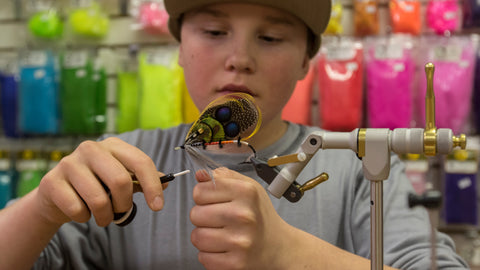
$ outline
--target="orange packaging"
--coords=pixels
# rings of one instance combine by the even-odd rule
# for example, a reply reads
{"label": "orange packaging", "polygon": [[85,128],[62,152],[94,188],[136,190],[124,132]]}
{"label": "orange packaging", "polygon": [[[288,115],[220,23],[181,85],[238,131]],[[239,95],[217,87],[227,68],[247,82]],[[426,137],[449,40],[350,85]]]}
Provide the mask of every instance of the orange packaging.
{"label": "orange packaging", "polygon": [[406,33],[414,35],[419,35],[421,32],[421,5],[420,1],[416,0],[391,0],[389,6],[390,10],[390,14],[392,25],[392,29],[393,33]]}
{"label": "orange packaging", "polygon": [[371,35],[377,35],[379,32],[379,27],[378,4],[376,1],[368,0],[354,0],[354,22],[355,34],[361,37]]}
{"label": "orange packaging", "polygon": [[285,106],[282,113],[282,119],[288,121],[295,123],[307,125],[312,125],[312,99],[314,83],[316,79],[316,69],[313,62],[311,62],[309,71],[305,78],[297,83],[296,87],[291,97],[288,102]]}

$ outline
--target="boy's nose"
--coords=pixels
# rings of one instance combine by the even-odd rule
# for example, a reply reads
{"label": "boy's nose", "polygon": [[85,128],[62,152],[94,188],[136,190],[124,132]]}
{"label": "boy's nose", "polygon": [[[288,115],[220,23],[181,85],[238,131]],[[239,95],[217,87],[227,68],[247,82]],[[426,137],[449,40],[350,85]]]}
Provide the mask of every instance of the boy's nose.
{"label": "boy's nose", "polygon": [[255,58],[253,55],[254,51],[250,46],[245,44],[241,44],[237,42],[237,43],[233,45],[231,51],[230,51],[226,60],[225,65],[226,70],[235,72],[246,73],[251,73],[255,72],[256,68]]}

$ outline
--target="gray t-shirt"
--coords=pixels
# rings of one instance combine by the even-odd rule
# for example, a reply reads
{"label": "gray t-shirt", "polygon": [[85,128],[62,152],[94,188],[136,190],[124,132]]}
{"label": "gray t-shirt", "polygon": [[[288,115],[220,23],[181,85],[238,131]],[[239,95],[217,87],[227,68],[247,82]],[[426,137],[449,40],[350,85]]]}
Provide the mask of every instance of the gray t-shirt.
{"label": "gray t-shirt", "polygon": [[[165,208],[159,212],[152,212],[146,204],[142,193],[136,193],[133,198],[138,208],[137,216],[128,226],[120,227],[112,224],[105,228],[98,227],[93,219],[84,224],[72,222],[62,226],[38,260],[34,269],[205,269],[197,260],[197,251],[190,241],[190,233],[194,227],[189,220],[189,213],[194,204],[191,194],[196,182],[192,173],[174,180],[165,191]],[[370,254],[370,182],[363,177],[362,164],[352,150],[319,150],[299,176],[297,182],[302,183],[324,172],[329,173],[330,179],[306,193],[298,203],[292,203],[283,198],[271,197],[274,207],[285,221],[347,251],[369,258]],[[391,161],[390,178],[384,182],[384,263],[402,269],[430,269],[430,230],[427,212],[421,208],[408,209],[407,194],[414,191],[404,172],[404,166],[394,154]],[[169,173],[195,168],[184,150],[173,150],[177,146],[182,145],[190,126],[182,125],[171,129],[147,131],[139,130],[119,135],[121,139],[139,148],[152,158],[159,171]],[[319,128],[301,126],[290,123],[288,130],[282,138],[266,149],[257,152],[257,158],[265,160],[273,156],[294,153],[307,135]],[[453,241],[446,234],[438,233],[437,237],[438,269],[466,269],[468,265],[455,253]],[[266,183],[257,176],[251,164],[242,164],[248,154],[226,154],[215,157],[221,164],[253,178],[266,187]]]}

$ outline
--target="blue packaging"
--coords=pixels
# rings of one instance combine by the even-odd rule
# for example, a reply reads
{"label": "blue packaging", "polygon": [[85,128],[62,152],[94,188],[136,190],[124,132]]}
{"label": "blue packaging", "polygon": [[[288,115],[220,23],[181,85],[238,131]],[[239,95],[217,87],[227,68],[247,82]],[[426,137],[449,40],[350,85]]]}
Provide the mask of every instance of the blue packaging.
{"label": "blue packaging", "polygon": [[476,59],[476,65],[474,77],[474,87],[472,99],[472,104],[471,108],[472,108],[473,122],[475,130],[476,133],[480,133],[480,55],[477,54]]}
{"label": "blue packaging", "polygon": [[15,75],[9,74],[0,74],[0,96],[1,112],[4,132],[7,137],[18,137],[17,120],[17,99],[18,95],[17,80]]}
{"label": "blue packaging", "polygon": [[443,213],[444,219],[447,224],[460,224],[477,225],[478,223],[477,204],[477,179],[478,165],[473,153],[471,151],[463,150],[457,150],[453,152],[455,157],[447,160],[445,164],[444,200]]}
{"label": "blue packaging", "polygon": [[480,2],[477,0],[464,0],[463,3],[462,7],[463,21],[463,27],[466,28],[472,28],[479,27],[480,25]]}
{"label": "blue packaging", "polygon": [[19,96],[19,131],[23,134],[32,134],[36,135],[51,134],[57,134],[59,130],[58,84],[55,59],[53,54],[47,51],[36,51],[27,53],[26,60],[23,60],[20,69]]}

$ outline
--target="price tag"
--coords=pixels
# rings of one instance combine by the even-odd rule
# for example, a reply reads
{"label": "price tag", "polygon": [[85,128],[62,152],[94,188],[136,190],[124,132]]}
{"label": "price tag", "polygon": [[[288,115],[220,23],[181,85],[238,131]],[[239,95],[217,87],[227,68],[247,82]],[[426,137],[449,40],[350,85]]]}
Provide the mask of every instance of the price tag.
{"label": "price tag", "polygon": [[391,44],[389,45],[380,45],[376,46],[375,51],[375,58],[378,59],[398,59],[402,58],[404,51],[403,53],[403,48],[401,45]]}
{"label": "price tag", "polygon": [[333,44],[327,48],[326,55],[327,60],[334,60],[332,61],[338,60],[343,61],[350,60],[354,58],[356,54],[356,47],[351,44],[341,43],[340,43],[333,45]]}
{"label": "price tag", "polygon": [[158,65],[165,66],[169,67],[173,63],[175,55],[172,51],[168,50],[162,50],[158,49],[160,50],[155,50],[147,52],[146,55],[146,59],[147,63],[154,65]]}
{"label": "price tag", "polygon": [[47,58],[48,60],[47,53],[43,51],[29,51],[29,53],[28,51],[23,59],[23,65],[28,66],[45,66],[47,63]]}
{"label": "price tag", "polygon": [[408,172],[427,172],[429,168],[428,162],[425,160],[421,160],[411,161],[409,160],[404,162],[405,164],[405,170]]}
{"label": "price tag", "polygon": [[435,59],[440,61],[455,62],[459,61],[461,59],[462,49],[461,47],[453,45],[448,45],[444,46],[436,46],[434,49],[434,57]]}
{"label": "price tag", "polygon": [[445,171],[448,173],[470,174],[474,174],[477,173],[478,169],[478,165],[476,161],[472,160],[463,161],[453,160],[448,160],[445,164]]}
{"label": "price tag", "polygon": [[11,165],[11,163],[9,159],[0,159],[0,171],[5,171],[10,169]]}
{"label": "price tag", "polygon": [[63,62],[64,67],[69,68],[74,68],[83,67],[87,64],[88,58],[88,53],[85,51],[73,51],[65,53],[64,57]]}

